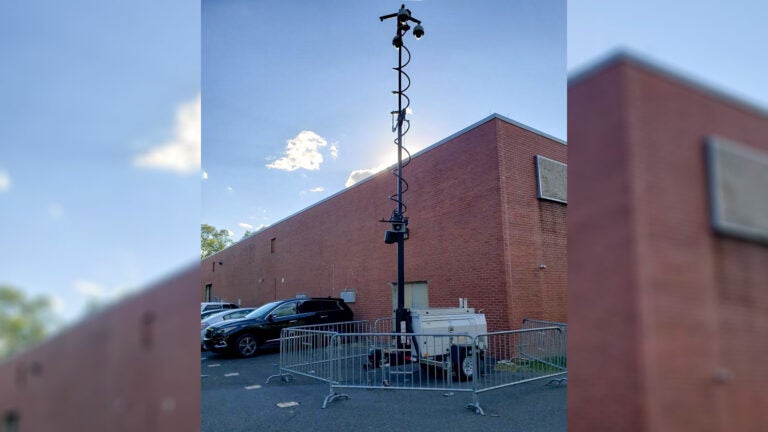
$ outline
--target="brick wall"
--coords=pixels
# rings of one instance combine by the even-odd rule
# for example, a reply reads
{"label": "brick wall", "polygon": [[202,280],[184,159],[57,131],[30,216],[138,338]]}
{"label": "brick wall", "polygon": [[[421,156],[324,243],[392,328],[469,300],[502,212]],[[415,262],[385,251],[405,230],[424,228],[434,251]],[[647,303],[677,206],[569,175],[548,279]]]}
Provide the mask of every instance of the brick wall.
{"label": "brick wall", "polygon": [[195,267],[100,312],[38,346],[0,364],[0,420],[11,412],[18,414],[20,431],[192,431],[200,428],[199,350],[199,339],[196,300],[188,295],[188,290],[199,282],[199,273]]}
{"label": "brick wall", "polygon": [[[486,313],[490,329],[497,330],[517,327],[524,316],[565,320],[565,205],[537,201],[533,158],[536,152],[566,162],[564,145],[508,122],[499,116],[493,116],[416,156],[403,172],[410,188],[403,198],[408,208],[410,235],[405,248],[405,281],[428,281],[430,307],[456,306],[460,297],[468,297],[470,306]],[[266,229],[203,261],[201,265],[201,294],[206,284],[213,284],[213,294],[227,301],[241,300],[244,305],[257,305],[279,298],[292,297],[299,293],[314,296],[338,296],[343,289],[356,289],[358,301],[351,306],[357,318],[369,319],[391,315],[391,282],[396,281],[396,246],[382,242],[386,225],[377,221],[389,217],[395,204],[387,199],[395,191],[396,179],[385,171]],[[551,260],[552,270],[541,271],[538,266],[542,260]],[[274,254],[269,250],[274,238]]]}
{"label": "brick wall", "polygon": [[505,274],[509,307],[507,314],[510,323],[521,323],[524,318],[542,319],[567,323],[566,309],[567,305],[567,235],[566,204],[537,199],[536,173],[534,156],[538,154],[567,164],[567,147],[540,135],[524,130],[505,122],[497,122],[498,150],[504,231]]}
{"label": "brick wall", "polygon": [[570,274],[570,359],[569,430],[675,431],[764,431],[768,426],[768,392],[768,366],[754,359],[766,357],[768,348],[768,326],[768,246],[717,235],[710,229],[704,144],[708,135],[719,135],[768,152],[768,117],[765,113],[699,87],[630,57],[620,57],[569,86],[569,144],[575,149],[571,155]]}

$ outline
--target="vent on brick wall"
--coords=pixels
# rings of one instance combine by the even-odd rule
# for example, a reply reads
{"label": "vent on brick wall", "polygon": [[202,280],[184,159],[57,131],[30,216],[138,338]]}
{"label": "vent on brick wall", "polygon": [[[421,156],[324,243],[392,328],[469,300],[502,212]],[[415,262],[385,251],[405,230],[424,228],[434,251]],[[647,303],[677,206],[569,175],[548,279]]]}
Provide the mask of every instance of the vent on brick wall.
{"label": "vent on brick wall", "polygon": [[535,156],[537,187],[537,195],[539,199],[563,203],[567,203],[567,165],[561,162],[544,157],[540,155]]}

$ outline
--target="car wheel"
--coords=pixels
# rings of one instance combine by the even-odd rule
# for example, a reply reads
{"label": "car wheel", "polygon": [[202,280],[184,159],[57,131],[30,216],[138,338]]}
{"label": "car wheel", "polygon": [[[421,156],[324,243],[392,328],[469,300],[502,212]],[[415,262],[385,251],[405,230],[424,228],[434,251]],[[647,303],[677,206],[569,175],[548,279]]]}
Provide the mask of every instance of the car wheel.
{"label": "car wheel", "polygon": [[247,334],[243,334],[237,338],[235,347],[236,351],[240,356],[245,357],[250,357],[256,354],[258,350],[258,341],[253,335]]}

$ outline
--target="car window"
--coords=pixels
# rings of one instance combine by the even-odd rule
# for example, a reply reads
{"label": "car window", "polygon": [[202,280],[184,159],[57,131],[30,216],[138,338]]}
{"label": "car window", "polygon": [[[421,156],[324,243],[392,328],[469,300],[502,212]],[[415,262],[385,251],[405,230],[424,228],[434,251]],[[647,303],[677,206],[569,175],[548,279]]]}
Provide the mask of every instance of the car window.
{"label": "car window", "polygon": [[272,312],[272,316],[276,318],[292,315],[296,314],[296,302],[290,302],[282,305],[276,309]]}
{"label": "car window", "polygon": [[316,312],[323,309],[321,302],[312,300],[308,300],[301,303],[298,308],[300,313]]}
{"label": "car window", "polygon": [[268,313],[274,309],[280,302],[272,302],[263,305],[258,308],[247,315],[248,318],[255,319],[264,319]]}
{"label": "car window", "polygon": [[228,304],[224,305],[224,308],[227,309],[234,309],[238,307],[237,305],[233,304]]}
{"label": "car window", "polygon": [[248,314],[251,311],[237,311],[229,314],[227,314],[226,319],[232,319],[241,318]]}
{"label": "car window", "polygon": [[315,312],[328,311],[338,310],[340,309],[338,305],[335,301],[323,300],[309,300],[304,302],[300,305],[299,309],[301,313]]}

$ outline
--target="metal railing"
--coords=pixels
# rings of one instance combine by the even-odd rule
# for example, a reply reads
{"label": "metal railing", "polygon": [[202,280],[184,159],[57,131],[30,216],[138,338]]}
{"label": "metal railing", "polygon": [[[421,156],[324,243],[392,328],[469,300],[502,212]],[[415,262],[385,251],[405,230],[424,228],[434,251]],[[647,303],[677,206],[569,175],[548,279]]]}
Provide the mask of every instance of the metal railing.
{"label": "metal railing", "polygon": [[[550,326],[558,327],[562,333],[562,343],[560,355],[564,358],[567,358],[567,339],[568,327],[567,323],[556,322],[524,318],[522,325],[522,329],[532,329],[544,327],[552,327]],[[562,378],[558,380],[558,383],[567,382],[567,378]]]}
{"label": "metal railing", "polygon": [[477,395],[493,390],[542,379],[553,379],[567,375],[567,354],[566,347],[567,325],[562,323],[548,326],[534,320],[524,320],[524,329],[481,334],[474,337],[464,333],[432,334],[373,332],[368,330],[385,327],[392,322],[391,317],[374,321],[360,321],[282,329],[279,374],[270,376],[267,382],[278,376],[286,382],[296,374],[327,382],[331,388],[321,407],[326,408],[329,402],[350,396],[337,392],[341,389],[386,389],[461,392],[472,393],[472,402],[467,405],[479,414],[484,414]]}
{"label": "metal railing", "polygon": [[477,336],[475,340],[477,345],[485,344],[485,349],[475,351],[474,363],[477,371],[474,381],[474,397],[470,407],[474,408],[478,413],[483,414],[477,395],[484,392],[542,379],[553,379],[567,374],[567,361],[564,335],[560,327],[553,326],[489,333]]}
{"label": "metal railing", "polygon": [[394,325],[395,317],[388,317],[386,318],[380,318],[375,320],[372,332],[377,333],[393,333],[395,329],[394,330]]}
{"label": "metal railing", "polygon": [[541,320],[525,318],[523,320],[521,329],[526,329],[546,327],[556,327],[560,328],[564,336],[567,340],[567,334],[568,324],[566,323],[556,322]]}
{"label": "metal railing", "polygon": [[[349,398],[347,394],[341,394],[336,391],[341,388],[408,390],[424,390],[454,392],[474,392],[473,386],[470,382],[473,338],[467,334],[435,334],[431,335],[408,333],[369,333],[360,335],[338,334],[333,336],[331,344],[340,347],[339,356],[333,359],[331,369],[330,391],[323,403],[323,409],[330,402],[339,398]],[[470,365],[470,379],[465,376],[466,364]]]}
{"label": "metal railing", "polygon": [[358,334],[370,332],[373,325],[370,321],[361,320],[345,322],[302,326],[281,329],[280,345],[279,372],[267,378],[266,383],[275,378],[280,378],[287,382],[296,375],[300,375],[328,382],[330,374],[329,367],[331,359],[338,357],[338,349],[332,345],[332,336],[336,334]]}

